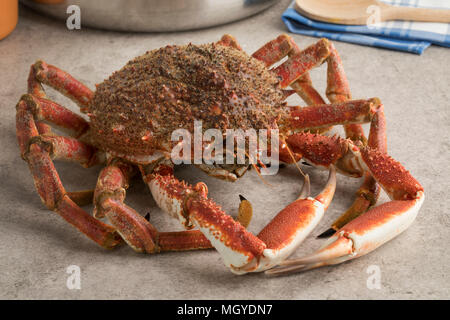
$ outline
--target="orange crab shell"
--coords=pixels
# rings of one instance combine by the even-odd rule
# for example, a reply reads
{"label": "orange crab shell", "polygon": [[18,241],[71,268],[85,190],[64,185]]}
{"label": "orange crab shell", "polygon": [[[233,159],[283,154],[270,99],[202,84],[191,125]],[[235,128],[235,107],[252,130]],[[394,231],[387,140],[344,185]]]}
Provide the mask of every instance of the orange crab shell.
{"label": "orange crab shell", "polygon": [[93,99],[87,109],[91,120],[93,143],[101,149],[127,155],[150,155],[156,150],[167,152],[172,149],[171,135],[174,130],[181,128],[193,131],[194,120],[202,120],[202,129],[217,128],[223,132],[227,129],[268,129],[277,127],[276,121],[281,116],[284,97],[277,76],[266,68],[262,62],[237,49],[215,43],[203,45],[167,46],[147,53],[130,61],[120,70],[114,73],[106,80],[98,86]]}

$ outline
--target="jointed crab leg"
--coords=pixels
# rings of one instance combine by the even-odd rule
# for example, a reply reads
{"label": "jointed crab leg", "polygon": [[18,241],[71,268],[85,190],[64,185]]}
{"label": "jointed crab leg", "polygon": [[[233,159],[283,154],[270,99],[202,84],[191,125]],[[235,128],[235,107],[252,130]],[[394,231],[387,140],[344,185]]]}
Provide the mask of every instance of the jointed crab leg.
{"label": "jointed crab leg", "polygon": [[[42,148],[46,149],[52,159],[59,159],[78,162],[86,167],[99,163],[103,161],[102,153],[95,148],[73,138],[53,135],[49,129],[46,133],[30,138],[18,134],[20,147],[25,149],[27,144],[34,143],[39,144]],[[49,100],[32,96],[29,94],[22,96],[19,104],[26,106],[27,110],[32,114],[34,124],[37,121],[44,121],[60,127],[74,136],[79,136],[85,132],[89,126],[87,122],[82,118],[69,110]]]}
{"label": "jointed crab leg", "polygon": [[[277,68],[274,70],[282,76],[290,73],[281,71],[289,68],[290,64],[299,63],[302,68],[293,71],[297,72],[297,75],[292,75],[296,80],[288,84],[295,90],[308,105],[325,104],[325,102],[317,91],[313,88],[309,75],[308,70],[322,63],[324,58],[322,55],[328,51],[323,47],[332,46],[324,39],[307,48],[303,53],[295,43],[290,36],[283,34],[263,46],[251,55],[262,62],[268,67],[273,65],[285,57],[290,56],[284,67]],[[308,60],[312,60],[313,64],[307,64]],[[306,64],[301,64],[303,58]],[[312,54],[313,58],[309,59]],[[283,80],[287,82],[291,80]]]}
{"label": "jointed crab leg", "polygon": [[36,70],[35,65],[31,65],[29,75],[27,81],[28,89],[28,93],[33,95],[33,96],[42,98],[46,98],[46,94],[44,89],[42,85],[38,80],[36,77]]}
{"label": "jointed crab leg", "polygon": [[[332,43],[329,43],[329,55],[326,60],[328,68],[327,71],[327,87],[326,94],[329,100],[333,103],[343,103],[350,99],[351,95],[348,82],[344,72],[341,59],[336,49]],[[359,190],[357,191],[355,200],[351,207],[339,218],[333,223],[333,227],[320,236],[327,236],[352,219],[367,211],[368,208],[376,203],[379,195],[379,187],[373,177],[366,173],[364,181]],[[299,54],[300,50],[290,36],[286,35],[281,35],[276,39],[269,42],[252,55],[263,62],[269,67],[286,56],[292,57]],[[304,72],[298,79],[290,84],[290,85],[302,98],[308,105],[322,105],[326,103],[312,85],[308,72]],[[378,121],[378,116],[373,120],[372,128],[376,128],[378,132],[376,133],[371,129],[369,145],[373,148],[379,148],[380,151],[386,152],[386,145],[384,131],[384,118]],[[361,125],[354,123],[343,123],[347,138],[356,141],[367,142]],[[292,162],[292,157],[283,145],[280,151],[280,160],[287,162]],[[312,130],[315,132],[323,132],[332,127],[322,127]],[[383,136],[384,142],[378,143],[374,140],[378,136]],[[319,113],[315,112],[310,107],[309,114],[315,114],[322,117]],[[296,160],[300,159],[298,155],[294,155]],[[298,119],[308,119],[299,116]],[[378,114],[382,114],[382,110]]]}
{"label": "jointed crab leg", "polygon": [[216,43],[218,44],[235,48],[235,49],[242,50],[241,46],[239,44],[235,38],[235,37],[232,36],[228,34],[226,34],[222,36],[221,40]]}
{"label": "jointed crab leg", "polygon": [[[344,157],[353,156],[354,160],[346,161],[353,164],[363,172],[367,170],[385,190],[392,201],[383,204],[373,208],[350,222],[343,227],[327,242],[323,248],[311,255],[303,258],[282,262],[281,265],[290,266],[272,270],[268,274],[286,274],[294,271],[305,270],[325,265],[335,264],[364,255],[370,252],[396,236],[408,228],[414,220],[424,199],[423,188],[401,165],[386,154],[366,146],[359,142],[356,145],[347,140],[314,135],[307,133],[301,133],[288,138],[288,142],[296,152],[302,153],[304,141],[308,140],[310,155],[316,153],[315,157],[321,158],[322,165],[335,163]],[[320,149],[319,145],[310,143],[318,139],[343,151],[338,157],[332,155],[328,150]]]}
{"label": "jointed crab leg", "polygon": [[[292,57],[301,53],[300,49],[290,36],[285,34],[280,36],[276,40],[271,41],[255,52],[252,56],[262,61],[269,67],[279,61],[286,56]],[[308,72],[306,71],[295,81],[290,84],[290,87],[309,105],[318,105],[325,104],[325,102],[321,96],[313,86]]]}
{"label": "jointed crab leg", "polygon": [[213,248],[209,240],[198,230],[188,230],[184,231],[164,232],[159,232],[158,243],[160,252],[171,251],[183,251],[192,250],[209,249]]}
{"label": "jointed crab leg", "polygon": [[68,134],[76,138],[80,137],[89,128],[89,124],[79,115],[62,106],[57,103],[50,100],[29,95],[26,95],[21,98],[32,100],[35,108],[33,112],[35,116],[36,120],[43,122],[50,123],[66,132]]}
{"label": "jointed crab leg", "polygon": [[95,206],[94,215],[97,218],[107,217],[109,221],[126,242],[137,252],[156,253],[163,251],[174,251],[191,250],[211,248],[209,241],[198,231],[164,232],[160,232],[148,221],[136,211],[124,203],[125,196],[129,178],[134,174],[135,168],[130,164],[118,159],[112,159],[100,174],[94,196],[94,202]]}
{"label": "jointed crab leg", "polygon": [[[265,63],[266,67],[269,67],[287,56],[291,57],[297,55],[302,51],[300,49],[289,35],[284,34],[267,43],[255,52],[252,56],[257,59]],[[313,86],[308,72],[306,70],[298,79],[290,84],[290,87],[309,105],[321,105],[326,103],[321,96]],[[283,150],[281,150],[282,154],[282,161],[284,158],[288,159],[290,158],[289,153],[283,156]],[[320,132],[326,131],[331,128],[321,128]]]}
{"label": "jointed crab leg", "polygon": [[[267,43],[255,52],[252,56],[257,59],[262,61],[268,68],[288,55],[289,57],[287,62],[275,70],[282,78],[283,83],[291,86],[302,98],[308,105],[319,105],[326,103],[312,85],[308,70],[321,64],[324,60],[324,54],[328,64],[327,81],[327,96],[331,102],[343,102],[350,99],[350,95],[348,85],[339,56],[333,44],[324,39],[322,39],[315,44],[302,51],[289,35],[284,34]],[[288,67],[299,63],[304,68],[291,69]],[[288,69],[287,73],[280,71]],[[344,98],[345,99],[335,99],[335,97]],[[317,62],[314,64],[308,64],[312,62]],[[289,78],[285,78],[286,74]]]}
{"label": "jointed crab leg", "polygon": [[273,70],[281,78],[280,85],[283,89],[288,86],[303,75],[304,73],[317,66],[321,65],[330,54],[330,45],[328,39],[322,39],[296,54],[289,57],[289,59]]}
{"label": "jointed crab leg", "polygon": [[40,60],[31,67],[34,69],[34,77],[40,82],[49,85],[74,101],[80,106],[83,112],[85,107],[86,107],[93,96],[93,92],[83,84],[74,78],[69,74],[52,65],[50,65]]}
{"label": "jointed crab leg", "polygon": [[[363,183],[356,193],[356,197],[353,203],[346,212],[334,221],[331,228],[319,235],[319,237],[327,237],[343,226],[348,222],[367,211],[370,207],[376,204],[380,192],[380,188],[375,179],[366,171]],[[333,44],[331,44],[331,53],[328,59],[327,84],[326,95],[331,102],[344,102],[351,99],[351,95],[349,86],[342,64],[339,54]],[[360,124],[347,124],[343,126],[347,137],[353,141],[360,141],[365,144],[367,143],[371,148],[375,148],[382,152],[387,152],[387,146],[385,132],[385,120],[382,105],[372,120],[369,141],[365,138],[363,129]]]}
{"label": "jointed crab leg", "polygon": [[17,128],[17,134],[22,156],[27,161],[34,178],[35,185],[43,203],[51,210],[55,211],[67,221],[73,225],[90,238],[102,246],[108,248],[112,248],[122,241],[114,229],[89,215],[72,201],[62,185],[62,184],[51,159],[49,153],[45,148],[41,147],[35,138],[40,136],[35,123],[32,111],[33,106],[29,105],[28,100],[20,100],[17,106],[16,124]]}
{"label": "jointed crab leg", "polygon": [[[337,230],[353,219],[366,212],[371,206],[375,205],[380,193],[380,188],[375,179],[366,171],[363,183],[356,193],[356,197],[353,203],[346,212],[333,222],[332,227],[318,237],[325,237],[332,234]],[[342,64],[339,54],[333,44],[331,44],[332,48],[331,53],[328,59],[327,86],[326,95],[331,102],[343,102],[351,99],[351,95],[349,86]],[[343,126],[347,137],[353,141],[360,141],[365,144],[384,153],[387,152],[387,145],[385,131],[385,121],[383,108],[381,105],[371,122],[371,127],[369,135],[369,141],[365,138],[362,126],[358,124],[349,124]]]}
{"label": "jointed crab leg", "polygon": [[262,271],[271,268],[291,255],[294,251],[312,231],[320,221],[332,200],[336,186],[336,173],[334,167],[330,165],[330,171],[328,181],[325,187],[314,199],[309,196],[309,177],[307,176],[301,193],[298,199],[289,205],[279,213],[275,217],[258,235],[257,237],[265,243],[267,247],[259,261],[259,265],[254,271]]}
{"label": "jointed crab leg", "polygon": [[[286,56],[290,56],[288,60],[274,70],[282,77],[282,86],[291,86],[302,98],[309,105],[322,105],[326,103],[312,85],[308,70],[316,66],[320,65],[323,61],[327,61],[328,68],[327,75],[327,88],[326,92],[327,96],[332,103],[344,102],[351,98],[350,92],[347,80],[343,69],[341,60],[333,44],[323,39],[303,51],[302,52],[289,35],[281,35],[276,39],[269,42],[254,53],[253,57],[262,61],[269,67]],[[347,136],[353,140],[364,140],[364,136],[361,125],[344,125]],[[323,132],[330,128],[322,128],[320,131]]]}
{"label": "jointed crab leg", "polygon": [[279,36],[275,39],[268,42],[259,49],[252,54],[252,57],[256,58],[264,63],[266,67],[269,67],[276,63],[288,55],[291,51],[293,47],[293,42],[288,35],[284,34]]}
{"label": "jointed crab leg", "polygon": [[179,219],[182,224],[187,228],[197,227],[219,252],[227,265],[235,273],[239,274],[262,271],[272,267],[276,265],[290,255],[293,251],[318,223],[331,200],[335,189],[335,170],[331,169],[329,180],[324,190],[314,199],[303,193],[301,197],[283,210],[256,236],[248,232],[244,227],[222,211],[220,207],[207,197],[207,187],[202,183],[192,186],[177,180],[170,171],[164,169],[164,167],[159,167],[148,178],[147,182],[155,200],[162,209],[172,216]]}
{"label": "jointed crab leg", "polygon": [[137,252],[147,252],[151,253],[157,251],[157,249],[153,240],[156,236],[157,232],[155,228],[143,217],[131,208],[124,204],[124,201],[129,179],[135,170],[132,165],[122,161],[113,159],[102,171],[99,176],[94,195],[94,205],[95,203],[94,216],[97,218],[107,217],[109,221],[126,242]]}
{"label": "jointed crab leg", "polygon": [[[354,100],[345,102],[326,105],[309,106],[302,108],[297,108],[293,107],[289,113],[288,118],[281,121],[281,123],[289,128],[293,131],[326,128],[333,125],[372,122],[381,108],[380,100],[376,98],[366,100]],[[289,163],[293,162],[292,158],[287,156],[285,151],[288,146],[283,144],[280,149],[280,159],[285,162]],[[348,172],[341,171],[343,173],[355,176],[362,176],[359,171],[355,173],[351,167],[348,167]],[[300,160],[301,155],[296,155],[293,149],[296,162]],[[372,126],[376,128],[377,121],[375,121]],[[343,166],[337,169],[345,169]],[[375,134],[373,139],[379,135]]]}
{"label": "jointed crab leg", "polygon": [[[32,65],[30,69],[30,70],[27,82],[28,86],[28,90],[27,92],[33,96],[39,98],[46,98],[46,94],[41,84],[36,78],[34,65]],[[41,134],[50,134],[51,132],[51,126],[40,121],[35,121],[35,124]]]}
{"label": "jointed crab leg", "polygon": [[353,100],[341,103],[310,106],[301,108],[294,108],[290,114],[289,125],[293,130],[319,128],[340,124],[363,123],[371,121],[381,102],[376,98],[365,100]]}
{"label": "jointed crab leg", "polygon": [[[371,206],[375,205],[380,193],[380,188],[375,179],[370,174],[366,172],[363,184],[356,193],[356,198],[350,208],[332,224],[332,228],[321,234],[322,237],[333,234],[337,230],[348,222],[367,211]],[[368,142],[364,135],[363,128],[358,124],[349,124],[343,126],[347,137],[354,141],[360,141],[381,152],[387,152],[387,146],[385,132],[385,122],[383,110],[381,106],[372,120]],[[341,102],[346,101],[351,98],[348,82],[342,67],[342,62],[334,46],[332,46],[332,53],[328,59],[328,72],[327,97],[332,102]],[[334,78],[334,82],[329,80]]]}
{"label": "jointed crab leg", "polygon": [[[33,97],[38,100],[42,99],[40,104],[44,110],[34,110],[36,118],[35,123],[38,129],[41,134],[50,134],[51,130],[50,126],[42,122],[39,118],[41,112],[50,112],[50,114],[44,115],[50,117],[54,124],[65,129],[73,128],[77,133],[75,136],[81,135],[87,127],[87,123],[84,119],[68,110],[56,104],[46,109],[48,104],[55,103],[45,99],[46,95],[42,85],[43,82],[77,102],[82,108],[86,108],[93,95],[92,91],[84,85],[75,79],[70,75],[59,69],[40,60],[31,66],[28,81],[28,93]],[[58,121],[63,122],[58,124]],[[65,124],[66,120],[69,122]]]}
{"label": "jointed crab leg", "polygon": [[[172,251],[191,250],[212,248],[210,241],[198,230],[190,230],[192,231],[168,232],[160,232],[158,235],[158,246],[161,251]],[[165,208],[172,206],[178,206],[182,207],[182,202],[178,203],[176,198],[166,200],[158,197],[158,193],[153,191],[154,186],[160,183],[165,183],[171,180],[170,178],[173,177],[173,169],[170,164],[160,163],[153,166],[140,166],[140,170],[144,180],[148,185],[158,206],[167,212]],[[179,184],[175,183],[173,191],[174,194],[180,190]],[[201,192],[207,193],[206,185],[201,185]]]}
{"label": "jointed crab leg", "polygon": [[39,144],[41,148],[45,149],[53,160],[59,160],[70,161],[78,163],[85,167],[90,167],[104,162],[104,153],[91,146],[73,138],[63,136],[49,135],[41,135],[31,139],[28,143],[34,143]]}
{"label": "jointed crab leg", "polygon": [[[336,49],[332,43],[330,43],[330,54],[327,60],[327,82],[326,95],[331,103],[335,103],[344,102],[351,99],[351,94],[349,86],[343,67],[341,59]],[[363,142],[366,142],[363,129],[359,124],[348,124],[344,126],[346,137],[354,141],[359,140]]]}
{"label": "jointed crab leg", "polygon": [[[43,201],[49,208],[54,210],[92,239],[101,245],[109,248],[115,246],[122,241],[115,229],[90,216],[76,205],[88,205],[94,198],[96,205],[96,216],[107,215],[130,244],[138,251],[152,252],[211,248],[210,242],[199,232],[158,232],[141,216],[131,208],[123,204],[123,198],[117,190],[124,189],[122,183],[127,183],[129,171],[125,163],[113,161],[101,172],[95,193],[89,190],[76,192],[65,192],[50,158],[75,161],[85,166],[104,161],[102,155],[97,153],[96,149],[73,138],[52,135],[50,127],[46,122],[61,128],[73,137],[80,138],[89,128],[88,123],[80,116],[54,102],[47,99],[41,83],[49,85],[76,101],[82,108],[86,107],[92,97],[92,91],[68,74],[39,60],[31,67],[28,83],[28,95],[23,96],[17,107],[17,135],[22,153],[29,163],[35,178],[36,185]],[[52,195],[58,196],[63,200],[53,200]],[[40,166],[36,168],[31,166],[36,162]],[[38,156],[44,160],[34,159]],[[49,182],[47,176],[54,180]]]}
{"label": "jointed crab leg", "polygon": [[[332,227],[320,235],[318,236],[324,238],[333,235],[338,230],[346,224],[368,210],[371,206],[375,205],[380,193],[380,188],[376,181],[368,171],[364,175],[364,180],[361,186],[356,193],[356,198],[353,203],[346,212],[333,222]],[[383,107],[381,104],[376,113],[372,119],[368,141],[368,146],[379,151],[379,152],[386,153],[387,149],[387,145],[385,131],[385,120]]]}
{"label": "jointed crab leg", "polygon": [[[263,62],[268,68],[289,55],[290,56],[295,55],[300,53],[300,50],[290,36],[283,34],[262,46],[262,47],[252,54],[253,57]],[[313,88],[309,74],[306,70],[297,80],[290,84],[293,90],[285,90],[286,98],[293,93],[297,93],[309,105],[321,105],[325,103],[320,94]],[[294,160],[298,160],[298,157],[287,150],[287,144],[281,144],[279,152],[279,159],[283,162],[290,163]],[[319,129],[321,132],[326,131],[327,127],[323,129]]]}
{"label": "jointed crab leg", "polygon": [[[371,121],[371,127],[369,141],[369,147],[382,153],[385,153],[386,145],[385,126],[383,108],[378,99],[375,98],[367,100],[348,101],[343,104],[335,104],[320,106],[313,108],[307,107],[296,110],[298,117],[305,120],[291,119],[291,123],[303,121],[301,124],[306,127],[311,126],[336,124],[336,120],[346,123],[361,123],[365,121]],[[304,157],[306,161],[313,165],[326,168],[331,164],[335,165],[338,170],[344,174],[356,177],[360,177],[367,171],[365,166],[360,165],[359,158],[353,155],[355,146],[349,139],[343,139],[339,137],[331,137],[320,135],[305,133],[293,134],[285,140],[295,154],[299,157]],[[377,191],[372,189],[370,181],[367,181],[368,197]],[[333,114],[332,110],[337,106],[337,112]],[[366,147],[361,141],[355,141],[359,144]],[[316,120],[316,115],[315,111],[318,111],[319,116]]]}
{"label": "jointed crab leg", "polygon": [[283,267],[270,270],[266,273],[274,275],[303,271],[323,266],[337,264],[362,256],[372,251],[393,238],[408,228],[414,220],[421,206],[424,199],[424,195],[423,191],[418,191],[415,199],[411,200],[393,201],[380,205],[371,209],[364,214],[353,220],[342,228],[338,230],[336,234],[328,240],[324,246],[316,252],[303,258],[285,261],[281,263]]}

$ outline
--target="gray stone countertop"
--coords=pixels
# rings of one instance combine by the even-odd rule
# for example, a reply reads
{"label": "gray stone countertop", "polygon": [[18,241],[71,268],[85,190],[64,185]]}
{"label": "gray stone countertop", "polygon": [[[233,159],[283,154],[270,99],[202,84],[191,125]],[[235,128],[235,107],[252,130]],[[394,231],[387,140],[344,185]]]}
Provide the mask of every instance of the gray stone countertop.
{"label": "gray stone countertop", "polygon": [[[276,5],[260,14],[238,22],[203,30],[171,33],[131,34],[87,29],[69,32],[62,24],[21,7],[20,20],[15,32],[0,42],[0,208],[0,298],[75,299],[204,299],[367,299],[450,298],[449,214],[450,140],[450,50],[436,46],[429,47],[422,56],[337,42],[335,44],[342,58],[354,98],[380,97],[385,107],[389,154],[404,164],[425,188],[427,197],[415,222],[407,231],[367,256],[337,266],[323,268],[282,278],[269,278],[260,273],[237,277],[225,267],[218,253],[214,250],[166,253],[157,255],[136,254],[126,245],[112,251],[103,250],[41,204],[26,164],[20,157],[15,132],[15,106],[22,93],[26,93],[26,80],[30,64],[40,58],[67,71],[92,88],[132,58],[146,51],[169,44],[202,43],[215,41],[225,33],[233,34],[247,52],[252,52],[268,41],[287,31],[280,17],[290,0],[282,0]],[[208,177],[197,169],[185,166],[176,171],[178,176],[192,183],[203,181],[207,183],[211,197],[232,215],[236,214],[240,194],[244,195],[254,204],[254,218],[249,229],[256,234],[281,209],[296,198],[302,184],[302,178],[293,166],[282,169],[278,175],[265,178],[270,186],[260,180],[254,170],[235,183],[228,183]],[[293,255],[300,256],[318,248],[323,241],[314,237],[329,226],[332,221],[350,205],[361,181],[340,175],[334,201],[319,226]],[[165,215],[157,208],[146,186],[136,179],[128,191],[127,202],[141,213],[151,212],[151,221],[160,231],[181,230],[179,224]],[[57,168],[67,189],[74,190],[94,187],[100,167],[85,169],[72,164],[56,163]],[[66,285],[70,264],[81,267],[81,290],[69,290]],[[327,173],[308,167],[303,168],[311,177],[314,193],[325,183]],[[378,266],[381,273],[381,288],[369,290],[367,283],[372,265]],[[324,92],[326,83],[326,67],[321,67],[311,73],[317,88]],[[300,47],[306,47],[318,39],[292,34]],[[49,89],[49,97],[77,111],[72,103]],[[379,202],[388,201],[384,193]]]}

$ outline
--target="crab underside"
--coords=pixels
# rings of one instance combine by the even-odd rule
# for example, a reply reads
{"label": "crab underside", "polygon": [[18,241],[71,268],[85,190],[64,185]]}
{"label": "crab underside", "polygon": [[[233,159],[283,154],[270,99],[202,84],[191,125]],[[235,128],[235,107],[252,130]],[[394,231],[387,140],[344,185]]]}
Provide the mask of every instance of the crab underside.
{"label": "crab underside", "polygon": [[[231,271],[238,274],[263,271],[273,276],[338,263],[364,255],[396,236],[412,224],[424,199],[423,187],[400,164],[387,155],[383,106],[378,99],[352,100],[340,58],[332,43],[323,39],[301,51],[289,36],[282,35],[266,44],[250,56],[243,51],[233,37],[226,35],[217,43],[202,45],[170,46],[149,52],[131,61],[92,91],[64,71],[40,61],[32,65],[28,81],[28,93],[22,97],[17,105],[16,126],[21,155],[27,161],[43,203],[101,246],[111,249],[125,241],[136,251],[150,253],[211,248],[216,248]],[[237,222],[207,197],[207,186],[202,183],[192,186],[175,178],[170,153],[174,145],[170,134],[178,128],[194,131],[194,121],[202,121],[203,129],[278,129],[282,138],[278,156],[285,164],[302,161],[331,171],[324,190],[315,197],[309,196],[309,178],[305,176],[305,182],[299,198],[285,208],[256,236],[246,230],[251,214],[251,206],[243,197]],[[322,236],[331,236],[322,248],[308,256],[293,260],[285,260],[317,225],[332,200],[336,184],[336,171],[349,176],[365,177],[353,204]],[[125,193],[130,177],[140,172],[156,202],[165,212],[178,219],[187,230],[179,232],[159,232],[150,222],[124,203]],[[86,167],[105,163],[94,191],[69,192],[64,189],[53,164],[53,160],[75,161]],[[47,84],[75,101],[89,117],[89,121],[47,98],[41,84]],[[327,104],[313,87],[308,71],[327,61],[327,96],[331,104]],[[244,173],[248,166],[200,165],[208,174],[228,180],[235,180]],[[287,107],[284,99],[295,92],[309,105],[305,107]],[[333,125],[344,125],[346,138],[322,135]],[[375,206],[381,187],[386,191],[392,201]],[[93,201],[94,205],[93,217],[79,207]],[[61,136],[52,132],[50,125],[63,129],[69,135]],[[369,137],[365,138],[361,124],[371,122]],[[98,219],[106,217],[109,225]]]}

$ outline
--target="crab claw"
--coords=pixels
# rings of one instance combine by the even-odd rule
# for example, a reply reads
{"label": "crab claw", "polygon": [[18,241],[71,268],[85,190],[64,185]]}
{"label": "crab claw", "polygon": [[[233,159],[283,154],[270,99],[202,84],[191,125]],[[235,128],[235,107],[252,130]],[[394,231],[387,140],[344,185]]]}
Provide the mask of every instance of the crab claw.
{"label": "crab claw", "polygon": [[281,267],[266,271],[267,275],[283,275],[312,269],[323,266],[338,264],[351,259],[357,258],[370,252],[387,242],[408,228],[414,220],[419,210],[424,199],[424,194],[421,190],[416,199],[405,201],[392,201],[376,207],[372,209],[365,214],[355,219],[336,232],[336,234],[328,240],[322,248],[310,255],[297,259],[287,260],[280,263]]}
{"label": "crab claw", "polygon": [[251,216],[251,204],[242,196],[238,222],[224,212],[220,207],[207,197],[206,187],[201,183],[194,187],[179,181],[171,174],[161,175],[155,170],[148,178],[148,184],[155,200],[161,208],[172,216],[179,219],[182,224],[187,228],[197,227],[217,250],[221,255],[226,265],[236,274],[244,274],[250,272],[260,272],[272,268],[284,260],[293,252],[318,224],[332,200],[336,186],[336,169],[331,165],[328,181],[324,189],[314,198],[310,196],[309,178],[307,176],[299,198],[277,214],[274,218],[257,236],[247,231],[245,227]]}
{"label": "crab claw", "polygon": [[336,185],[336,172],[333,166],[330,166],[330,172],[328,181],[323,191],[314,198],[309,196],[309,179],[306,178],[299,198],[277,214],[273,220],[256,236],[250,233],[228,216],[208,199],[191,197],[187,202],[186,206],[189,213],[189,218],[221,254],[225,264],[236,274],[244,274],[250,272],[260,272],[272,268],[288,257],[301,243],[317,225],[323,216],[333,197]]}
{"label": "crab claw", "polygon": [[352,240],[344,236],[338,236],[332,237],[323,248],[310,255],[297,259],[286,260],[280,263],[280,267],[268,270],[264,273],[267,275],[272,276],[284,275],[308,270],[328,265],[337,264],[345,261],[351,259],[354,254]]}
{"label": "crab claw", "polygon": [[293,253],[297,248],[319,223],[333,198],[336,186],[336,171],[332,164],[329,168],[329,176],[325,188],[314,198],[310,197],[310,185],[309,176],[305,176],[305,182],[301,191],[298,199],[283,210],[258,234],[258,238],[262,240],[266,243],[267,247],[264,251],[258,266],[254,271],[263,271],[278,265]]}

